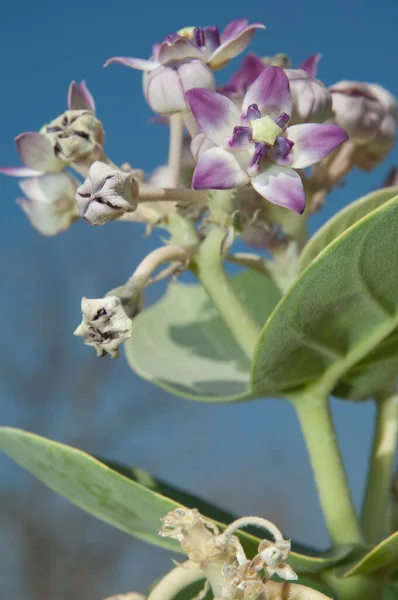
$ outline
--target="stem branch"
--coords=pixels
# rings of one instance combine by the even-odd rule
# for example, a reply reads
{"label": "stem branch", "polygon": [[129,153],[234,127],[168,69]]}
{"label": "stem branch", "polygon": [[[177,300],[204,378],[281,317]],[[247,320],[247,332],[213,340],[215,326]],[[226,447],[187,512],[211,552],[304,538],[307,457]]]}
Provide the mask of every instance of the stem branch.
{"label": "stem branch", "polygon": [[192,267],[194,273],[200,282],[238,343],[250,360],[253,356],[255,347],[260,334],[260,330],[237,295],[223,267],[221,250],[225,234],[221,228],[214,227],[202,244]]}
{"label": "stem branch", "polygon": [[393,473],[393,466],[398,438],[398,393],[391,394],[391,390],[381,393],[375,397],[377,415],[375,432],[373,442],[366,491],[362,512],[362,523],[366,539],[369,543],[376,544],[387,535],[387,525],[390,490]]}
{"label": "stem branch", "polygon": [[167,201],[188,204],[206,204],[208,200],[208,191],[198,191],[186,188],[160,188],[140,186],[139,195],[137,202],[158,201]]}

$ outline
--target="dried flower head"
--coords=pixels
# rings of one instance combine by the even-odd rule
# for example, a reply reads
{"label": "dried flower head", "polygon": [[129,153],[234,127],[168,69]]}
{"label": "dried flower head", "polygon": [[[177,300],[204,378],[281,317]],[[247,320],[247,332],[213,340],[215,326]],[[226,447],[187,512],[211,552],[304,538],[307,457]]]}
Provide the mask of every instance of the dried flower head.
{"label": "dried flower head", "polygon": [[96,160],[103,154],[104,134],[101,123],[91,111],[85,110],[68,110],[43,127],[41,132],[51,143],[56,157],[68,164]]}
{"label": "dried flower head", "polygon": [[113,358],[119,357],[119,346],[131,336],[131,327],[132,321],[127,315],[123,307],[120,299],[116,296],[110,296],[99,299],[88,299],[84,297],[81,304],[83,318],[81,323],[75,331],[74,335],[83,337],[84,344],[96,348],[98,358],[108,354]]}

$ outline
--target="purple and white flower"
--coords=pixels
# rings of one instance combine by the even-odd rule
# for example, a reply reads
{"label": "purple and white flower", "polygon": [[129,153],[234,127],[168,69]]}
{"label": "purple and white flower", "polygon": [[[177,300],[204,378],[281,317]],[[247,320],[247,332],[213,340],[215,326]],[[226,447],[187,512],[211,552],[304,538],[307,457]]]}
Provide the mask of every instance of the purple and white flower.
{"label": "purple and white flower", "polygon": [[221,94],[202,89],[191,89],[186,95],[188,103],[201,131],[214,146],[197,156],[198,162],[194,173],[192,185],[193,189],[233,189],[250,183],[258,193],[271,202],[290,209],[301,214],[305,207],[305,193],[300,176],[296,171],[313,165],[329,155],[348,138],[347,133],[340,126],[314,123],[288,126],[292,109],[292,98],[287,75],[280,67],[267,67],[246,91],[241,113],[232,100]]}
{"label": "purple and white flower", "polygon": [[25,197],[16,200],[27,216],[31,223],[42,235],[51,236],[55,235],[67,229],[79,216],[75,200],[75,196],[76,190],[79,184],[72,176],[65,172],[61,173],[48,173],[38,177],[28,178],[19,182],[19,185]]}
{"label": "purple and white flower", "polygon": [[[316,54],[303,61],[298,69],[283,67],[289,80],[292,97],[292,112],[290,120],[290,125],[307,122],[321,123],[332,118],[332,98],[330,92],[322,82],[316,78],[316,69],[322,54]],[[227,84],[221,87],[218,91],[226,95],[236,102],[242,99],[248,88],[263,71],[270,66],[283,66],[278,64],[272,64],[252,53],[247,55],[242,64]],[[278,55],[269,60],[277,61],[278,57],[281,61],[286,55]]]}
{"label": "purple and white flower", "polygon": [[119,63],[132,68],[144,71],[144,91],[146,99],[152,110],[161,114],[169,115],[179,112],[187,111],[187,106],[185,100],[185,92],[192,88],[203,88],[215,90],[216,86],[213,70],[223,67],[228,61],[244,51],[251,40],[257,28],[265,28],[260,22],[249,25],[248,20],[242,19],[230,23],[221,34],[216,26],[201,28],[189,27],[169,35],[159,44],[154,44],[151,59],[147,60],[128,57],[113,57],[106,62],[105,66],[114,63]]}
{"label": "purple and white flower", "polygon": [[[19,155],[24,166],[20,167],[0,167],[0,173],[17,177],[30,177],[39,176],[45,173],[53,173],[61,171],[65,168],[65,161],[56,153],[54,144],[51,136],[45,135],[45,126],[41,132],[25,132],[16,137],[15,141]],[[68,112],[73,111],[83,111],[95,115],[95,103],[84,81],[79,84],[73,81],[69,87],[67,99],[68,107]],[[60,132],[65,134],[65,127],[63,124]],[[87,117],[84,118],[85,124],[87,126]],[[88,132],[84,131],[83,135]]]}
{"label": "purple and white flower", "polygon": [[176,33],[166,36],[162,42],[153,46],[152,58],[148,60],[121,56],[110,58],[105,64],[105,67],[112,63],[119,63],[138,70],[150,72],[160,65],[165,65],[181,61],[197,59],[207,64],[214,70],[221,68],[247,48],[257,28],[265,29],[264,25],[260,23],[249,24],[247,19],[239,19],[229,23],[221,34],[216,26],[211,26],[202,28],[194,27],[185,28]]}

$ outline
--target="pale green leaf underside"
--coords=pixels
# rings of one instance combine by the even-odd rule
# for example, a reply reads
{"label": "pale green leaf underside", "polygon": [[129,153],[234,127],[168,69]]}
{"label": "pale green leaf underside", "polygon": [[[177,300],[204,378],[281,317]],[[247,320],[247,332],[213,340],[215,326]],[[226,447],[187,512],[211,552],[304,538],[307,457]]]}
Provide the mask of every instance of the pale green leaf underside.
{"label": "pale green leaf underside", "polygon": [[[175,552],[182,552],[177,542],[168,538],[162,538],[157,535],[160,525],[160,517],[183,504],[164,496],[153,489],[158,487],[154,479],[140,470],[135,475],[135,481],[117,472],[91,456],[79,450],[18,429],[8,428],[0,428],[0,449],[50,488],[84,510],[109,524],[149,543],[166,548]],[[312,573],[324,570],[342,561],[349,553],[349,549],[343,548],[321,556],[305,556],[292,552],[290,562],[291,566],[299,572]],[[250,555],[255,555],[260,539],[246,533],[240,533],[239,537]],[[198,499],[199,509],[207,506],[206,513],[214,509],[208,504]],[[174,491],[168,485],[167,490]],[[195,497],[189,496],[193,502]],[[222,524],[216,521],[222,529]]]}
{"label": "pale green leaf underside", "polygon": [[388,567],[396,567],[398,571],[398,531],[384,540],[367,553],[357,564],[349,569],[345,574],[346,577],[350,577],[356,575],[362,575],[369,574]]}
{"label": "pale green leaf underside", "polygon": [[[252,388],[255,395],[282,394],[297,391],[312,383],[322,381],[326,388],[332,390],[338,382],[349,391],[355,384],[355,376],[359,369],[360,399],[373,393],[381,383],[392,378],[398,373],[396,349],[398,322],[398,198],[394,198],[359,221],[323,250],[299,278],[278,305],[264,327],[257,348],[252,371]],[[369,359],[376,363],[378,374],[376,380],[369,379],[361,369]]]}
{"label": "pale green leaf underside", "polygon": [[319,229],[303,248],[300,258],[300,266],[302,270],[308,266],[321,251],[340,235],[359,220],[391,199],[398,195],[398,187],[387,187],[370,193],[349,204],[330,219]]}
{"label": "pale green leaf underside", "polygon": [[[240,349],[204,291],[199,285],[192,284],[172,283],[163,298],[156,304],[146,309],[134,319],[131,339],[124,345],[128,362],[132,369],[146,379],[177,395],[200,401],[228,401],[241,400],[249,396],[249,382],[250,364],[246,356]],[[261,328],[280,298],[280,293],[272,281],[258,273],[246,272],[236,276],[233,280],[236,291],[246,304],[250,313]]]}

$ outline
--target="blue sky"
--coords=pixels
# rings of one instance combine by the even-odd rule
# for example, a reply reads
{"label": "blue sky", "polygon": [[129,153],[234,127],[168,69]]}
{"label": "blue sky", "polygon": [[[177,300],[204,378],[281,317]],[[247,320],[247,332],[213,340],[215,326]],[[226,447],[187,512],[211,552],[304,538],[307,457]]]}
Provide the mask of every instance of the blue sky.
{"label": "blue sky", "polygon": [[[116,64],[103,70],[105,59],[117,55],[148,57],[153,43],[182,26],[216,24],[222,27],[231,19],[244,17],[267,24],[267,31],[257,33],[250,49],[263,56],[285,51],[296,65],[315,51],[324,53],[318,75],[329,85],[342,79],[378,82],[398,96],[398,80],[396,66],[396,25],[398,21],[397,0],[337,0],[328,3],[311,0],[259,3],[217,2],[206,0],[197,3],[179,1],[157,3],[120,0],[115,2],[74,0],[67,2],[21,0],[3,5],[0,34],[2,65],[0,165],[19,164],[13,138],[22,131],[36,130],[66,109],[66,93],[70,81],[85,79],[96,100],[98,113],[105,127],[107,153],[117,164],[125,161],[148,171],[166,160],[167,128],[148,124],[151,114],[142,95],[140,74]],[[138,411],[149,396],[163,408],[162,418],[147,422],[143,430],[134,430],[134,435],[114,449],[115,457],[148,469],[185,488],[204,493],[222,502],[232,476],[254,491],[247,501],[225,498],[224,505],[238,512],[262,511],[271,495],[283,492],[286,505],[297,496],[305,510],[294,508],[288,521],[288,535],[325,546],[326,538],[303,443],[293,413],[285,403],[271,401],[232,406],[207,406],[174,399],[136,378],[121,358],[111,369],[102,393],[103,407],[94,422],[101,428],[112,411],[112,390],[130,390]],[[67,333],[78,323],[81,295],[98,296],[129,276],[135,265],[157,243],[156,236],[143,241],[141,229],[114,224],[95,230],[83,222],[55,239],[44,239],[31,229],[14,200],[18,194],[16,181],[2,176],[0,183],[2,217],[0,223],[2,289],[9,293],[1,298],[7,336],[19,322],[35,321],[35,311],[52,284],[51,271],[36,277],[34,253],[51,254],[53,267],[73,282],[73,288],[67,288],[68,308],[62,333],[71,352],[82,358],[88,351]],[[333,408],[357,503],[361,494],[371,431],[372,406],[336,402]],[[344,205],[380,185],[391,165],[398,164],[398,153],[395,149],[386,162],[370,174],[353,173],[345,187],[332,195],[324,212],[314,220],[313,229]],[[18,397],[8,396],[6,387],[0,389],[0,422],[24,427]],[[27,338],[16,355],[21,371],[38,368],[43,349]],[[36,432],[68,442],[61,428],[40,429]],[[225,422],[241,443],[226,446]],[[258,476],[243,470],[242,452],[245,459],[253,459]],[[12,477],[9,462],[0,462],[8,479]],[[229,69],[219,75],[224,82],[233,67],[240,63],[238,58]],[[108,267],[123,254],[120,266],[112,272]],[[286,480],[296,472],[293,492]],[[281,455],[274,459],[270,448],[277,448]],[[149,300],[159,294],[160,290],[149,293]],[[181,415],[176,426],[175,411]],[[204,426],[200,436],[197,424]],[[65,379],[72,374],[66,368]],[[175,449],[181,441],[181,453]],[[265,460],[268,470],[262,473]]]}

